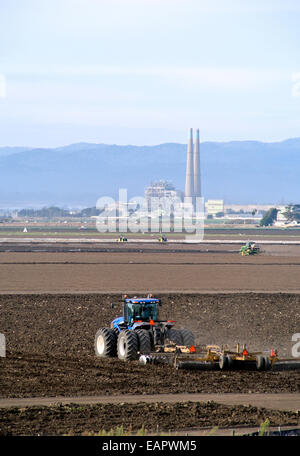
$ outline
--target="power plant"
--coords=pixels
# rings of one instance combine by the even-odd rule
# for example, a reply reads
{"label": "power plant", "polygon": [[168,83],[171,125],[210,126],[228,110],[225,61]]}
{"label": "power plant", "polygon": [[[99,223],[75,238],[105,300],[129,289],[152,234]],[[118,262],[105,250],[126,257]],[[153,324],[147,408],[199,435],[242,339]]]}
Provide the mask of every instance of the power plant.
{"label": "power plant", "polygon": [[185,198],[192,203],[195,210],[197,198],[202,196],[201,193],[201,185],[200,162],[200,138],[199,129],[196,130],[195,144],[193,138],[193,129],[190,127],[187,148],[186,172],[185,191]]}

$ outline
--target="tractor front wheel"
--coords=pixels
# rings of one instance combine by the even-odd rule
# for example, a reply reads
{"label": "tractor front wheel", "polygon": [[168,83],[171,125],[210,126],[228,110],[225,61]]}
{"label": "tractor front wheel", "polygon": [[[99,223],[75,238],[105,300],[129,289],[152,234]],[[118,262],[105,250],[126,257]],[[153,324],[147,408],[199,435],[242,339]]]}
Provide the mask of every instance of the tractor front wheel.
{"label": "tractor front wheel", "polygon": [[97,331],[95,338],[95,353],[97,357],[112,357],[116,356],[117,352],[116,347],[117,349],[117,337],[113,329],[107,328],[102,328]]}
{"label": "tractor front wheel", "polygon": [[137,359],[138,355],[138,337],[136,331],[128,330],[127,329],[120,332],[118,337],[117,348],[118,358],[125,361]]}

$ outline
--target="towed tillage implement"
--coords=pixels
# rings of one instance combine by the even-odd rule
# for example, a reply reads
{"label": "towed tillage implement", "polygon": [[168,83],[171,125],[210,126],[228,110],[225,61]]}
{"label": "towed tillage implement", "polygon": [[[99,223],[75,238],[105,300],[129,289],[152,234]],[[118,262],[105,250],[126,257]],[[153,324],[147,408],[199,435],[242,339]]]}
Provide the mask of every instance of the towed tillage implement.
{"label": "towed tillage implement", "polygon": [[240,351],[240,345],[238,344],[235,351],[215,345],[199,346],[193,346],[189,347],[183,346],[169,345],[161,348],[157,351],[149,354],[141,354],[139,361],[142,365],[151,364],[167,364],[177,369],[221,370],[229,370],[249,368],[253,368],[260,371],[271,369],[274,364],[278,359],[277,351],[272,350],[269,354],[262,352],[248,352],[245,344]]}

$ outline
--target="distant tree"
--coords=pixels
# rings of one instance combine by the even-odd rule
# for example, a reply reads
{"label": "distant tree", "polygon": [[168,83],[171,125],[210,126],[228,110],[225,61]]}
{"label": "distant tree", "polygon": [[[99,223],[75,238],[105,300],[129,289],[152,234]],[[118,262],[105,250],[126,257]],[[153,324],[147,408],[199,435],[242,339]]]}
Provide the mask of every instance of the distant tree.
{"label": "distant tree", "polygon": [[71,213],[67,210],[62,209],[58,207],[53,206],[51,207],[44,207],[41,209],[23,209],[18,212],[18,216],[23,217],[39,218],[39,217],[43,218],[47,218],[64,217],[69,217]]}
{"label": "distant tree", "polygon": [[0,216],[0,223],[6,223],[10,221],[11,221],[12,217],[10,216]]}
{"label": "distant tree", "polygon": [[46,218],[50,219],[57,218],[86,217],[97,216],[103,211],[95,207],[85,208],[80,211],[70,211],[67,209],[60,208],[55,206],[49,207],[44,207],[40,209],[23,209],[18,212],[18,216],[22,217],[35,218]]}
{"label": "distant tree", "polygon": [[223,217],[224,216],[224,212],[218,212],[217,214],[216,212],[216,217]]}
{"label": "distant tree", "polygon": [[91,208],[86,208],[81,210],[81,212],[76,216],[84,217],[88,217],[95,216],[99,215],[101,211],[95,207],[89,207]]}
{"label": "distant tree", "polygon": [[260,226],[272,226],[277,217],[277,215],[278,209],[274,208],[270,208],[265,214],[261,220],[260,221]]}
{"label": "distant tree", "polygon": [[300,222],[300,205],[298,204],[294,205],[291,205],[287,206],[287,210],[284,214],[286,218],[290,221],[295,221]]}
{"label": "distant tree", "polygon": [[212,214],[208,214],[207,217],[208,221],[209,220],[213,219],[213,215]]}

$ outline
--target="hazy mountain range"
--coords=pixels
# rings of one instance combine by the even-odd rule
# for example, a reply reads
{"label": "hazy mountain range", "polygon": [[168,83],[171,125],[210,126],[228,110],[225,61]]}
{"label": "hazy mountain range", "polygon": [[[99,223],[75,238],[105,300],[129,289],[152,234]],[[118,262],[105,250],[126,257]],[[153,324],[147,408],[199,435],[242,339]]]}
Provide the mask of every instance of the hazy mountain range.
{"label": "hazy mountain range", "polygon": [[[100,196],[112,196],[116,198],[119,188],[127,188],[129,197],[144,195],[145,188],[153,181],[162,179],[171,181],[177,189],[184,191],[186,158],[186,144],[168,143],[155,146],[123,146],[99,144],[80,143],[56,148],[0,147],[0,168],[1,172],[0,191],[0,207],[25,207],[51,204],[77,206],[94,206]],[[223,199],[228,203],[300,203],[300,138],[296,138],[274,143],[265,143],[256,141],[204,142],[200,146],[201,160],[202,188],[205,199]]]}

